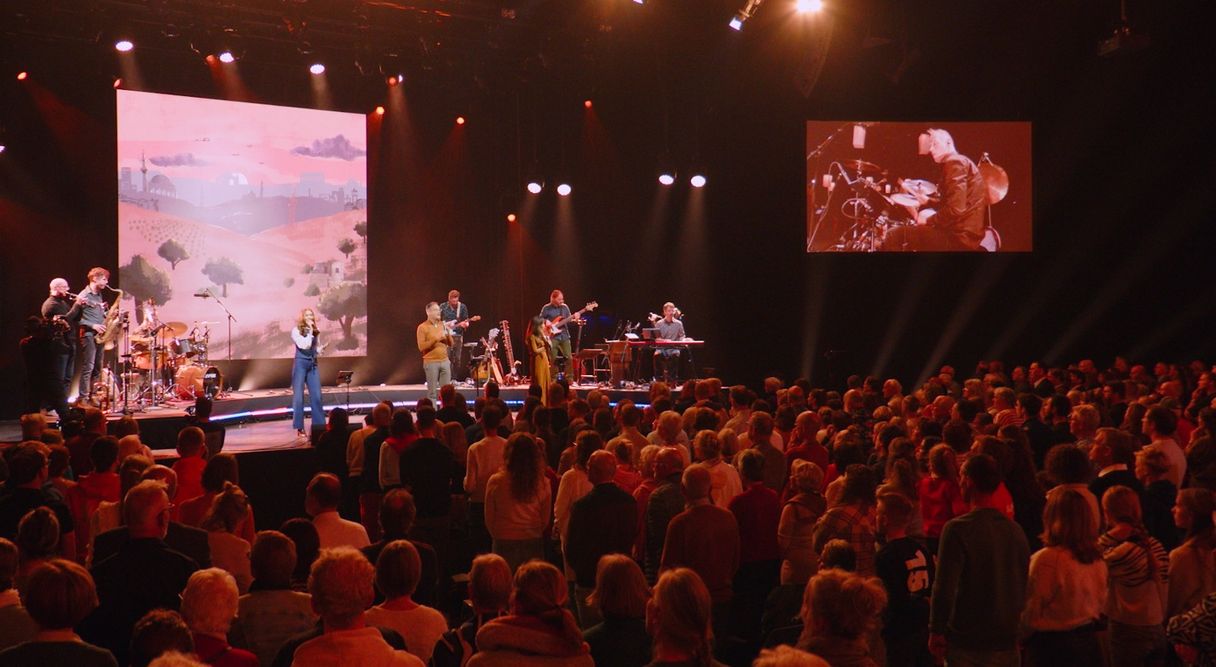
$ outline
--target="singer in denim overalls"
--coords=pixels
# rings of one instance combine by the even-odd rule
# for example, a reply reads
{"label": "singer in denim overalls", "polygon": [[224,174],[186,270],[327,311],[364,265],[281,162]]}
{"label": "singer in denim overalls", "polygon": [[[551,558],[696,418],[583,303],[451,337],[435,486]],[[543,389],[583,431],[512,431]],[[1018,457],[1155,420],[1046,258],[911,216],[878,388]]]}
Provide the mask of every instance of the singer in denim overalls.
{"label": "singer in denim overalls", "polygon": [[306,436],[304,429],[303,392],[306,384],[310,401],[313,430],[323,428],[325,424],[325,415],[322,402],[321,385],[317,361],[319,332],[315,322],[315,315],[312,309],[307,308],[302,311],[295,327],[290,331],[295,347],[295,354],[292,373],[293,408],[293,425],[300,437]]}

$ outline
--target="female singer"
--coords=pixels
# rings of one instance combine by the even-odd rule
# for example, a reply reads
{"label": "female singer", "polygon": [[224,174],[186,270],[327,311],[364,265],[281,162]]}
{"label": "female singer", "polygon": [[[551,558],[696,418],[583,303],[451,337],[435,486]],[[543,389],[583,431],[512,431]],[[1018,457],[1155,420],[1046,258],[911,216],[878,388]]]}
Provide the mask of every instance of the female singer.
{"label": "female singer", "polygon": [[531,358],[532,376],[532,381],[541,387],[541,401],[543,406],[548,406],[548,390],[551,379],[551,363],[550,359],[551,349],[549,341],[545,337],[543,331],[545,320],[540,317],[533,317],[527,338],[527,343]]}
{"label": "female singer", "polygon": [[307,385],[311,409],[312,430],[324,429],[325,417],[322,401],[321,386],[317,358],[323,347],[319,347],[319,330],[315,321],[315,312],[310,308],[305,308],[300,314],[295,327],[290,331],[295,347],[295,354],[292,375],[293,403],[293,425],[299,437],[307,437],[304,428],[303,397],[304,386]]}

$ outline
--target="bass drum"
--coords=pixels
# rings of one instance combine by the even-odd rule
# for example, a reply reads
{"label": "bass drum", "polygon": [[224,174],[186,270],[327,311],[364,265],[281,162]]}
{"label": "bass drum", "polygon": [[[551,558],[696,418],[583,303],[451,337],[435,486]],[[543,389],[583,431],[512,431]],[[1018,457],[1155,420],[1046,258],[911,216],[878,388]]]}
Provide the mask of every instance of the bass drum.
{"label": "bass drum", "polygon": [[178,370],[175,378],[174,395],[183,400],[194,400],[201,396],[213,399],[220,393],[223,385],[223,376],[216,367],[204,367],[200,365],[187,365]]}

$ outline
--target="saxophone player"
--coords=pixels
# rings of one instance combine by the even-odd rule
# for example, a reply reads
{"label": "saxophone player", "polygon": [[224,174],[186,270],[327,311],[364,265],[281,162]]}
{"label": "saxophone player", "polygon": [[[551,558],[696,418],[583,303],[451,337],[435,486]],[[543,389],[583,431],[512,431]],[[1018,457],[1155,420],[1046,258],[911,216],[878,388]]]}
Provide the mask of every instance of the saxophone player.
{"label": "saxophone player", "polygon": [[107,307],[100,293],[108,288],[109,271],[101,267],[94,267],[87,274],[88,284],[77,297],[76,302],[82,307],[79,322],[79,348],[77,356],[77,365],[80,374],[79,395],[79,403],[88,403],[91,397],[93,386],[100,376],[105,345],[97,340],[106,330]]}

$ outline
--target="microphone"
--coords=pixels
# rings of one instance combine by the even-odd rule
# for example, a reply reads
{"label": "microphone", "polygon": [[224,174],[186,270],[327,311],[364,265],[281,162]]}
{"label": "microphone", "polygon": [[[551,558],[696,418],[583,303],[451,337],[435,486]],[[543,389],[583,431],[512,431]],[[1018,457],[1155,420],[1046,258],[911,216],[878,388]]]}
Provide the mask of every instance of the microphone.
{"label": "microphone", "polygon": [[212,296],[209,289],[200,289],[193,294],[194,297],[205,298],[209,298]]}

